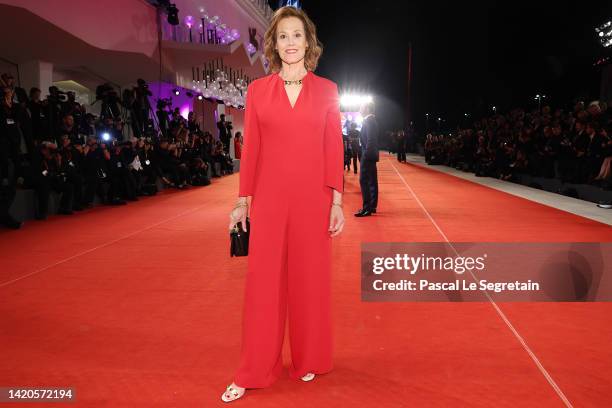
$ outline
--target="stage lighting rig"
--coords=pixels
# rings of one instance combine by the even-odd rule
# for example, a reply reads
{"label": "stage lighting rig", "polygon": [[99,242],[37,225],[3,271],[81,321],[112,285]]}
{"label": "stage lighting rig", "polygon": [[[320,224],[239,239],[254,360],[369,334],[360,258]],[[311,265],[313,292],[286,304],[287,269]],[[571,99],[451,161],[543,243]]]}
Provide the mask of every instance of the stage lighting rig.
{"label": "stage lighting rig", "polygon": [[608,21],[594,29],[597,34],[601,43],[604,47],[608,48],[612,46],[612,21]]}

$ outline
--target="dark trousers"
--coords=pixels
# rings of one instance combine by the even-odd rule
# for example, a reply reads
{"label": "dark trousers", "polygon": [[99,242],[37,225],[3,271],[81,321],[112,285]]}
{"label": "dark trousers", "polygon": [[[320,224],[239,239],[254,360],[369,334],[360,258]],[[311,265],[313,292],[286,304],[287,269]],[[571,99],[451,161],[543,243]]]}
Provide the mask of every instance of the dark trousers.
{"label": "dark trousers", "polygon": [[48,205],[50,192],[55,191],[61,194],[60,205],[60,210],[71,210],[72,206],[74,191],[74,186],[59,176],[39,176],[37,175],[30,180],[30,185],[28,186],[35,188],[37,199],[37,204],[36,213],[37,217],[46,217],[48,214]]}
{"label": "dark trousers", "polygon": [[401,149],[398,149],[397,156],[399,162],[406,162],[406,153],[404,149],[403,148],[399,148]]}
{"label": "dark trousers", "polygon": [[133,175],[129,169],[125,167],[115,169],[111,174],[111,177],[115,179],[117,183],[111,183],[112,198],[118,197],[131,200],[137,197],[137,188],[136,181]]}
{"label": "dark trousers", "polygon": [[[359,158],[358,154],[354,152],[353,154],[352,152],[351,158],[348,160],[352,161],[353,164],[354,174],[357,174],[357,166]],[[350,163],[349,165],[349,171],[350,169]]]}
{"label": "dark trousers", "polygon": [[187,183],[189,174],[187,166],[183,163],[167,163],[161,166],[161,169],[164,175],[169,175],[172,182],[176,185],[181,185]]}
{"label": "dark trousers", "polygon": [[230,152],[230,137],[229,137],[220,138],[220,139],[223,145],[223,149],[225,153],[229,154]]}
{"label": "dark trousers", "polygon": [[79,206],[83,204],[83,190],[85,183],[84,177],[75,170],[75,171],[68,172],[67,177],[67,182],[73,185],[73,208]]}
{"label": "dark trousers", "polygon": [[377,162],[370,160],[360,160],[360,181],[363,203],[362,209],[367,209],[371,210],[377,208],[378,196],[377,166]]}
{"label": "dark trousers", "polygon": [[105,202],[105,194],[104,190],[103,185],[109,179],[101,179],[97,172],[95,170],[91,170],[86,173],[85,182],[85,193],[83,197],[83,204],[88,205],[93,204],[94,200],[95,194],[98,194],[101,202]]}
{"label": "dark trousers", "polygon": [[9,211],[11,207],[15,197],[16,193],[16,189],[14,185],[0,185],[0,223],[1,223],[9,218]]}

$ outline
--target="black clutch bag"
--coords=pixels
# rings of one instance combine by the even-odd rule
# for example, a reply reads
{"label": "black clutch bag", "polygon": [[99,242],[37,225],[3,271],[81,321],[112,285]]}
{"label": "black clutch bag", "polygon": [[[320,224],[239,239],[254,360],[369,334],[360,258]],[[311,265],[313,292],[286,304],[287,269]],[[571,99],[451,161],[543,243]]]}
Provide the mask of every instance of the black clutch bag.
{"label": "black clutch bag", "polygon": [[250,229],[250,224],[248,216],[246,219],[246,225],[247,231],[245,232],[242,227],[242,223],[238,222],[230,232],[230,257],[235,256],[248,256],[248,245]]}

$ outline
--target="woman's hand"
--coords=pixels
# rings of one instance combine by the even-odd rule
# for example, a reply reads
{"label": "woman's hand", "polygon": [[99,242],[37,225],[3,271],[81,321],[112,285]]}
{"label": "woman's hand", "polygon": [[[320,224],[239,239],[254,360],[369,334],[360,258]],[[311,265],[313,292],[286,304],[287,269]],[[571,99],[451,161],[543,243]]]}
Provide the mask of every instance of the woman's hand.
{"label": "woman's hand", "polygon": [[332,205],[330,212],[330,225],[328,230],[331,234],[331,237],[334,237],[340,234],[343,229],[344,223],[344,217],[342,208],[338,205]]}
{"label": "woman's hand", "polygon": [[229,230],[231,231],[235,226],[240,221],[242,226],[243,231],[247,232],[246,222],[248,211],[248,204],[244,203],[247,205],[236,206],[231,212],[229,216],[230,217]]}

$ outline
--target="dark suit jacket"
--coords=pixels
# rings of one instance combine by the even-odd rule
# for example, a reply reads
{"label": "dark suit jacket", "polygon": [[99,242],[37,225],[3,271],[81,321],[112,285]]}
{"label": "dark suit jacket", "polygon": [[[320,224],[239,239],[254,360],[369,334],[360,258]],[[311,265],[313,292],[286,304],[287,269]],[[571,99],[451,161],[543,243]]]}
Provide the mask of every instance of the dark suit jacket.
{"label": "dark suit jacket", "polygon": [[378,140],[379,142],[379,129],[378,122],[375,116],[373,115],[365,119],[362,125],[360,137],[360,140],[362,148],[362,153],[361,160],[374,161],[379,161]]}

